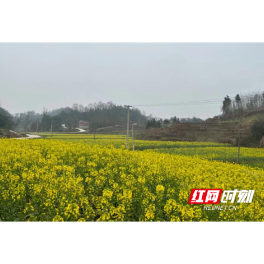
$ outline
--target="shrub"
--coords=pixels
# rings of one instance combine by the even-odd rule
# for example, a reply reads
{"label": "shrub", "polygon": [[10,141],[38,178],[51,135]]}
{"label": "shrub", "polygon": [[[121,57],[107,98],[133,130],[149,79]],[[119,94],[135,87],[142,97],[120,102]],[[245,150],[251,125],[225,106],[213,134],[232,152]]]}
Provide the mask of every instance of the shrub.
{"label": "shrub", "polygon": [[264,146],[264,138],[263,136],[259,143],[259,147],[263,148]]}
{"label": "shrub", "polygon": [[264,135],[264,119],[262,118],[257,120],[253,123],[253,124],[251,128],[251,132],[252,136],[255,140],[261,140]]}

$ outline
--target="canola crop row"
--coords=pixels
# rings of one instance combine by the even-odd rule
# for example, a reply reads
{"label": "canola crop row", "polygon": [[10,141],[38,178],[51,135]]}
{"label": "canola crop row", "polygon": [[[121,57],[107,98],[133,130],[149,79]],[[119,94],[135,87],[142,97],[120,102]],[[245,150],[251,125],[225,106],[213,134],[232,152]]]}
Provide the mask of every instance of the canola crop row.
{"label": "canola crop row", "polygon": [[[237,163],[238,155],[238,149],[235,147],[207,147],[187,148],[181,147],[179,148],[160,148],[152,149],[151,152],[155,151],[159,153],[167,153],[175,155],[195,156],[197,157],[210,160],[216,160],[226,162]],[[241,147],[240,150],[240,163],[250,165],[248,166],[263,168],[264,166],[264,148],[251,148]],[[150,150],[145,150],[148,151]]]}
{"label": "canola crop row", "polygon": [[[0,144],[0,221],[7,221],[264,221],[264,171],[239,165],[206,160],[195,157],[157,153],[153,151],[128,151],[127,149],[85,144],[81,141],[77,142],[44,139],[36,140],[1,139]],[[237,204],[237,210],[220,211],[216,210],[203,210],[203,205],[188,205],[188,200],[192,188],[203,188],[233,190],[255,190],[252,204]]]}
{"label": "canola crop row", "polygon": [[[189,142],[153,141],[135,140],[135,149],[143,151],[153,151],[161,153],[166,153],[179,155],[194,156],[201,158],[210,160],[214,160],[226,162],[237,163],[238,149],[229,144],[223,144],[211,142]],[[86,144],[92,145],[113,146],[117,148],[126,148],[126,137],[121,135],[98,135],[95,141],[91,135],[87,134],[56,134],[50,139],[57,139],[75,142],[80,141]],[[264,168],[264,148],[252,148],[240,147],[240,163],[246,165],[253,167]],[[130,137],[129,142],[131,150],[132,148],[132,140]]]}
{"label": "canola crop row", "polygon": [[[56,139],[70,141],[81,141],[88,144],[97,144],[105,146],[110,144],[114,144],[117,147],[125,146],[127,138],[126,135],[120,135],[98,134],[95,135],[95,141],[93,134],[55,134],[51,136],[47,133],[45,135],[46,139]],[[155,141],[137,140],[135,139],[136,150],[154,149],[159,148],[176,148],[183,147],[187,148],[202,147],[233,147],[228,144],[223,144],[211,142],[194,142],[180,141],[176,142],[170,141]],[[132,146],[132,139],[133,138],[129,137],[130,147]]]}

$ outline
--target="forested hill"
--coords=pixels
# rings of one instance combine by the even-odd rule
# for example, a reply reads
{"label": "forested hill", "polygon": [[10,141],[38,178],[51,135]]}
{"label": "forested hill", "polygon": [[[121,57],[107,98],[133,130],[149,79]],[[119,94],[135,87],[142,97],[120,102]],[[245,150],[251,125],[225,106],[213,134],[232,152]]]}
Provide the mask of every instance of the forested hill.
{"label": "forested hill", "polygon": [[10,113],[6,110],[4,108],[0,107],[0,128],[4,128],[8,129],[12,127],[13,125],[12,117]]}
{"label": "forested hill", "polygon": [[218,116],[222,119],[227,119],[225,120],[241,117],[241,118],[261,114],[264,112],[264,91],[260,92],[254,93],[251,93],[247,95],[241,95],[237,94],[234,99],[232,99],[227,95],[224,99],[222,107],[222,116]]}
{"label": "forested hill", "polygon": [[[75,104],[71,107],[67,107],[54,110],[50,111],[44,110],[42,114],[38,114],[33,111],[30,111],[26,113],[16,114],[14,118],[14,122],[17,130],[23,130],[32,131],[36,131],[37,127],[43,131],[50,130],[52,120],[53,131],[58,131],[62,130],[61,124],[65,124],[65,126],[71,129],[77,127],[80,120],[89,122],[91,129],[95,127],[97,128],[120,125],[125,125],[127,121],[127,109],[123,106],[117,105],[111,102],[105,103],[100,102],[98,103],[90,104],[85,107],[81,105]],[[135,108],[130,108],[130,123],[137,123],[140,125],[145,126],[147,121],[147,117],[139,110]]]}
{"label": "forested hill", "polygon": [[[110,126],[117,125],[122,125],[126,124],[127,120],[127,109],[123,106],[117,105],[113,103],[103,103],[99,102],[99,103],[90,104],[89,106],[85,107],[75,104],[71,109],[70,107],[62,108],[48,112],[44,112],[43,115],[42,125],[44,130],[49,127],[49,120],[52,119],[54,123],[60,124],[64,124],[68,127],[77,127],[77,122],[80,120],[88,121],[90,123],[90,127],[97,127],[97,128]],[[136,123],[142,124],[146,125],[146,116],[141,113],[139,109],[133,108],[130,111],[130,121]]]}

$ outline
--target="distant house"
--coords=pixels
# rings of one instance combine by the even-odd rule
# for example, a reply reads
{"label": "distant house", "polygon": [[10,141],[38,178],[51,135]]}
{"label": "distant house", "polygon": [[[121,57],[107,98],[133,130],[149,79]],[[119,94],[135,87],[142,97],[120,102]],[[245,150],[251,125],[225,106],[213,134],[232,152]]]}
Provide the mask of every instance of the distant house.
{"label": "distant house", "polygon": [[65,124],[61,124],[62,128],[65,129],[67,128]]}
{"label": "distant house", "polygon": [[79,128],[84,129],[89,129],[89,122],[88,121],[80,120],[79,121]]}

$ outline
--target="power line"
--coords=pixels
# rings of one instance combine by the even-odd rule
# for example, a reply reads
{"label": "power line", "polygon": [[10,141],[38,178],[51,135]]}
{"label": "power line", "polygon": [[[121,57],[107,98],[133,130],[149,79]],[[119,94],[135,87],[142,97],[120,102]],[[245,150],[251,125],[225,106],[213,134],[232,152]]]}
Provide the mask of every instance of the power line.
{"label": "power line", "polygon": [[[133,107],[143,107],[164,106],[173,106],[190,105],[208,104],[213,104],[221,102],[223,102],[224,98],[220,99],[212,99],[202,100],[190,101],[182,102],[168,103],[164,103],[158,104],[160,103],[154,104],[149,104],[133,105]],[[246,96],[240,96],[241,100],[243,98],[252,98],[256,95],[247,95],[249,96],[244,95]],[[228,97],[232,100],[234,100],[236,98],[234,97]]]}
{"label": "power line", "polygon": [[154,104],[138,105],[132,105],[135,107],[152,107],[159,106],[157,107],[164,106],[174,106],[191,105],[208,104],[213,104],[218,103],[223,101],[221,100],[214,100],[216,101],[210,100],[205,100],[203,101],[197,101],[181,102],[170,103],[160,104]]}

